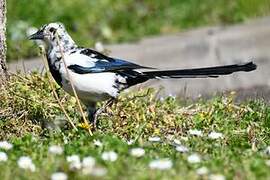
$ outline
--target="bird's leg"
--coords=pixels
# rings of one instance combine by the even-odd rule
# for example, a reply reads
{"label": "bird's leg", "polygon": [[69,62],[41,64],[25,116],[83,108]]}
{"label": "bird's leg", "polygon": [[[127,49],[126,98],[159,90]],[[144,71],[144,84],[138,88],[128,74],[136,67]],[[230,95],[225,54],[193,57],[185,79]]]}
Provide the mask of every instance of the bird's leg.
{"label": "bird's leg", "polygon": [[97,124],[97,119],[98,115],[100,115],[108,106],[112,105],[115,99],[116,98],[112,98],[110,99],[100,108],[95,111],[93,118],[93,123],[95,129]]}
{"label": "bird's leg", "polygon": [[96,126],[94,125],[94,121],[96,110],[96,103],[92,103],[87,105],[88,119],[93,126]]}

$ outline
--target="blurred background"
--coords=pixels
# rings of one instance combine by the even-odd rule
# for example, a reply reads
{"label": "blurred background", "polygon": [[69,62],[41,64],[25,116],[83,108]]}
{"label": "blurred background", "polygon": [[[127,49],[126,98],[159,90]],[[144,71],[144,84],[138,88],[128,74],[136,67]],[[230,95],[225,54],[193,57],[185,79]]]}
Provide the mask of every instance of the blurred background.
{"label": "blurred background", "polygon": [[37,58],[38,52],[37,46],[26,38],[30,32],[44,24],[56,21],[64,23],[74,40],[81,46],[94,47],[95,43],[102,44],[110,51],[110,55],[130,60],[139,63],[164,69],[181,68],[186,68],[227,64],[245,62],[252,60],[260,66],[255,73],[240,73],[216,79],[212,79],[152,81],[145,85],[156,87],[164,87],[161,94],[174,96],[179,95],[194,98],[202,95],[206,97],[219,92],[237,91],[240,98],[259,97],[268,98],[270,82],[269,78],[270,56],[270,5],[270,0],[150,0],[101,0],[97,1],[83,0],[19,0],[8,0],[8,16],[7,38],[8,48],[7,57],[11,71],[19,70],[28,71],[42,68],[41,60]]}

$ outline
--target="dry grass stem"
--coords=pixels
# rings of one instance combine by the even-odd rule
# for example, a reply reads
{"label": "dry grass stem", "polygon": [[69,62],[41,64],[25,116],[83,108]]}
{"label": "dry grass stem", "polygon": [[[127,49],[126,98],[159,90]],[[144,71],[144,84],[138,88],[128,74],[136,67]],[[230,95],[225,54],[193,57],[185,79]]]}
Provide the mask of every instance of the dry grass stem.
{"label": "dry grass stem", "polygon": [[[58,96],[56,92],[53,84],[52,81],[51,75],[48,75],[49,84],[57,101],[68,121],[71,125],[76,131],[78,130],[77,127],[76,127],[67,113],[63,105]],[[47,65],[46,57],[44,51],[43,47],[42,49],[41,47],[42,51],[41,49],[42,54],[42,58],[46,71],[49,72],[48,63]]]}
{"label": "dry grass stem", "polygon": [[84,127],[88,129],[90,135],[92,136],[92,132],[90,128],[90,126],[86,118],[84,113],[80,102],[76,91],[73,83],[73,79],[72,79],[68,70],[66,62],[64,56],[63,50],[60,43],[59,36],[56,32],[56,35],[57,41],[60,51],[63,61],[66,71],[68,79],[69,79],[73,92],[77,102],[78,106],[84,121],[84,125],[85,125]]}

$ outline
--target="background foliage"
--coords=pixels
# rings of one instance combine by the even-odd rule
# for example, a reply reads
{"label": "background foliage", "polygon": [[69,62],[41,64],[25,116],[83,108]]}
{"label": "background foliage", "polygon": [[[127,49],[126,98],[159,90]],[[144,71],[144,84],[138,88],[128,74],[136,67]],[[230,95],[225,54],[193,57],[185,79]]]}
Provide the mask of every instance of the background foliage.
{"label": "background foliage", "polygon": [[270,14],[270,4],[269,0],[168,0],[158,0],[154,1],[150,0],[140,0],[136,1],[130,0],[102,0],[98,1],[80,0],[75,1],[71,0],[40,0],[36,1],[30,0],[8,0],[8,59],[17,59],[35,56],[37,51],[32,42],[29,42],[26,37],[27,32],[33,27],[39,27],[46,23],[57,21],[61,21],[66,25],[68,30],[78,43],[83,46],[92,46],[94,42],[99,41],[110,43],[130,41],[137,40],[144,36],[178,32],[185,29],[201,26],[222,24],[223,25],[244,21],[249,18],[262,16]]}
{"label": "background foliage", "polygon": [[[11,151],[1,150],[7,153],[9,158],[7,162],[0,162],[1,169],[0,174],[3,179],[50,179],[51,174],[58,171],[64,172],[72,179],[87,179],[92,178],[107,179],[207,179],[213,174],[220,174],[229,179],[269,179],[270,175],[269,169],[270,149],[269,143],[270,129],[270,106],[261,100],[257,100],[238,103],[234,101],[235,93],[227,96],[215,97],[209,101],[201,100],[192,103],[181,101],[175,97],[159,98],[157,90],[142,90],[135,93],[131,92],[122,95],[116,104],[106,110],[108,112],[99,117],[100,122],[98,130],[91,137],[83,128],[76,132],[69,127],[56,101],[48,84],[48,78],[35,73],[30,75],[15,74],[10,81],[0,89],[0,140],[8,140],[15,146]],[[66,160],[67,156],[76,154],[82,158],[90,155],[96,159],[98,167],[105,168],[108,173],[101,177],[85,175],[79,170],[73,170],[69,168],[69,164]],[[58,92],[66,109],[76,124],[81,120],[74,98],[65,95],[60,88]],[[153,159],[168,158],[173,162],[173,167],[165,171],[149,169],[149,164]],[[37,168],[35,173],[20,169],[16,163],[20,156],[30,156]],[[117,161],[111,162],[102,160],[101,155],[105,151],[115,151],[118,155]],[[143,157],[139,158],[132,157],[129,152],[133,147],[141,147],[145,149],[146,153]],[[58,145],[64,148],[63,154],[56,156],[47,151],[51,145]],[[175,148],[174,140],[180,141],[181,145],[188,148],[190,152],[180,153]],[[186,159],[193,153],[200,154],[201,162],[191,163]],[[207,136],[211,132],[222,132],[222,138],[212,139]],[[199,167],[205,167],[210,171],[201,177],[196,172]],[[162,141],[155,143],[151,142],[147,139],[154,136],[160,137]],[[189,130],[201,130],[202,136],[190,135]],[[103,147],[96,147],[94,139],[102,141]],[[130,140],[135,140],[131,146],[126,143]],[[46,129],[49,127],[55,131]]]}
{"label": "background foliage", "polygon": [[[99,117],[100,122],[99,128],[91,138],[83,128],[76,132],[72,130],[66,122],[62,112],[52,93],[47,76],[35,73],[25,75],[17,73],[12,75],[9,82],[0,87],[0,140],[7,140],[13,144],[13,149],[0,151],[7,153],[9,159],[5,162],[0,162],[0,176],[4,179],[50,179],[51,174],[58,171],[65,172],[70,179],[177,179],[208,179],[214,174],[220,174],[229,179],[269,179],[270,153],[270,106],[263,100],[256,100],[239,103],[234,102],[234,94],[214,98],[207,101],[202,99],[195,102],[182,101],[175,97],[168,97],[160,98],[158,92],[151,90],[144,90],[133,93],[122,94],[118,102],[108,109],[106,113]],[[253,18],[270,14],[270,0],[166,0],[162,1],[142,0],[101,0],[97,1],[83,0],[8,0],[8,60],[35,56],[38,51],[32,42],[27,40],[26,36],[33,27],[38,27],[48,22],[57,21],[63,22],[76,41],[82,46],[92,46],[94,42],[99,41],[109,43],[134,41],[146,36],[178,32],[184,29],[208,25],[222,25],[231,24]],[[82,158],[90,155],[96,159],[98,167],[105,168],[108,173],[101,177],[85,175],[79,170],[75,171],[69,168],[66,157],[77,153]],[[74,122],[78,125],[81,118],[74,99],[58,88],[57,92],[60,96],[65,108]],[[172,168],[165,171],[151,170],[148,165],[151,161],[160,158],[169,158],[173,164]],[[37,169],[34,173],[19,168],[17,162],[20,156],[30,156]],[[114,162],[104,161],[100,155],[105,151],[115,151],[118,155],[118,160]],[[133,158],[128,151],[135,147],[141,147],[145,149],[146,155],[140,158]],[[60,145],[64,150],[63,154],[56,156],[47,151],[51,145]],[[174,140],[178,140],[184,146],[188,148],[190,152],[180,153],[175,149]],[[188,162],[188,156],[194,153],[199,154],[202,160],[194,164]],[[211,139],[208,135],[212,132],[220,132],[223,136],[218,139]],[[196,171],[201,167],[205,167],[210,171],[201,177]],[[157,136],[161,138],[161,142],[155,143],[149,142],[148,137]],[[200,130],[203,136],[190,135],[190,130]],[[95,144],[95,140],[100,140],[104,146],[98,148]],[[126,143],[130,140],[136,140],[131,146]]]}

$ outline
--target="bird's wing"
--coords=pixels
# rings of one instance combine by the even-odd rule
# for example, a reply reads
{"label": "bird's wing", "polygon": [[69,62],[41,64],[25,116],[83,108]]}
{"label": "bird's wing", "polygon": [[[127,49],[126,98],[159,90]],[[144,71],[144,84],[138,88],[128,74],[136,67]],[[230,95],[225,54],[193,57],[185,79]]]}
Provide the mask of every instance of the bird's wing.
{"label": "bird's wing", "polygon": [[[114,72],[126,70],[139,69],[153,69],[153,68],[141,66],[137,64],[133,63],[123,60],[109,57],[105,55],[91,49],[83,49],[78,52],[76,52],[77,56],[71,59],[75,59],[69,64],[68,68],[76,73],[81,74],[93,73],[110,72]],[[74,60],[77,59],[79,60]]]}

